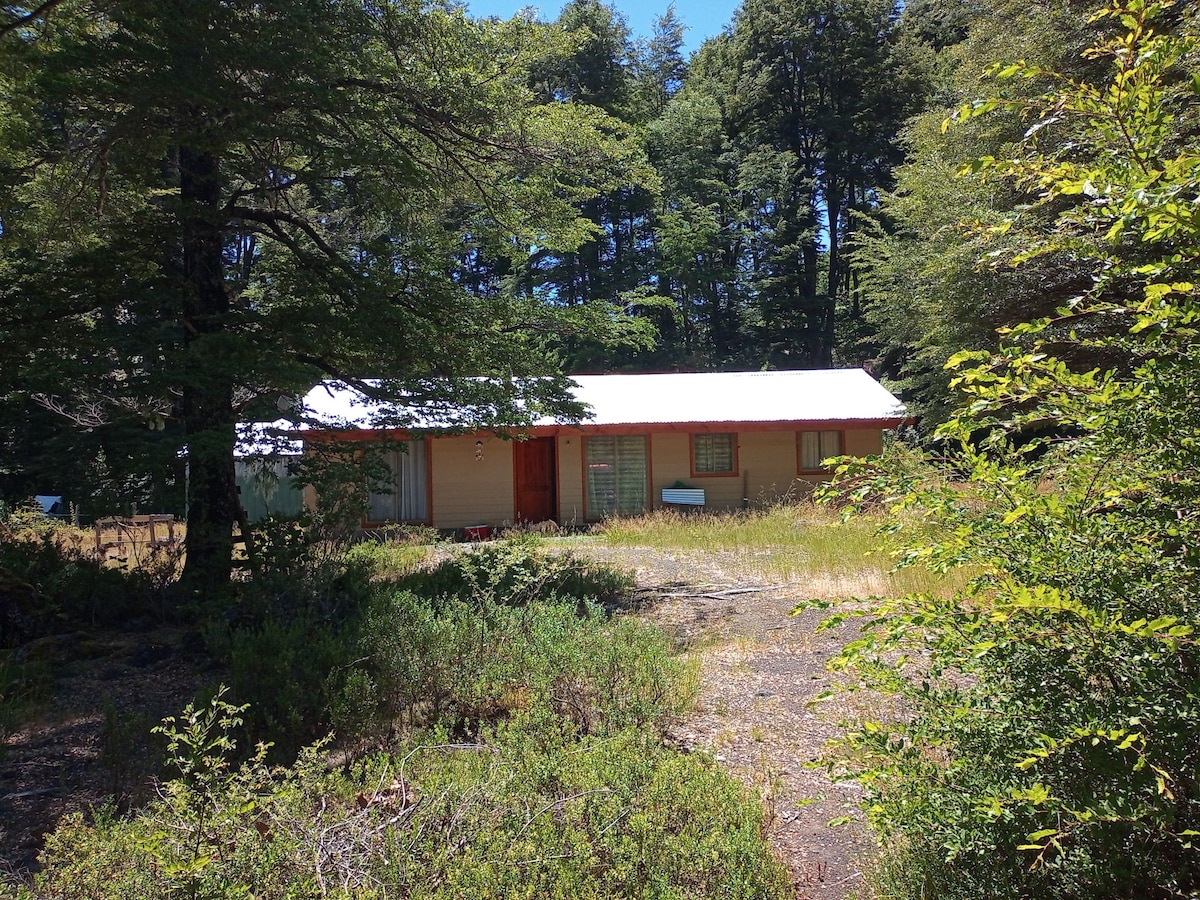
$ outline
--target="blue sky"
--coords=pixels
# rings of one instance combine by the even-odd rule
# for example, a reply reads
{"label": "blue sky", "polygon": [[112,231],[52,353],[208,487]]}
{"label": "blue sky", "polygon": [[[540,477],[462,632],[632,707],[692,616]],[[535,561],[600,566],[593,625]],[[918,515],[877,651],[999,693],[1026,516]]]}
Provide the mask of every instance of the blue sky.
{"label": "blue sky", "polygon": [[[685,46],[688,51],[694,51],[705,39],[719,34],[730,21],[739,3],[734,0],[675,0],[676,15],[689,28],[685,34]],[[498,16],[502,18],[509,18],[527,6],[534,8],[543,20],[555,19],[564,4],[558,0],[546,0],[527,2],[523,0],[467,0],[467,6],[471,14],[478,17]],[[650,35],[653,21],[667,10],[671,0],[610,0],[626,17],[632,34],[636,37]]]}

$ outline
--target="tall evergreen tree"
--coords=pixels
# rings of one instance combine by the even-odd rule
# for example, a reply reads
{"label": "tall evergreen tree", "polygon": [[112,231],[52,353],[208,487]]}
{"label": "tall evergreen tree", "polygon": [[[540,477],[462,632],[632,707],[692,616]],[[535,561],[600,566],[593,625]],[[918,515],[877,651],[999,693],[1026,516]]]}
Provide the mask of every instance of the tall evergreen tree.
{"label": "tall evergreen tree", "polygon": [[[30,14],[7,5],[0,32],[5,119],[0,136],[0,365],[25,394],[40,392],[65,410],[88,409],[162,428],[187,447],[191,478],[185,587],[215,589],[229,578],[233,521],[237,512],[232,459],[235,423],[326,376],[357,384],[366,375],[394,376],[379,396],[401,389],[427,405],[483,399],[501,418],[563,400],[560,383],[518,377],[551,371],[538,336],[554,329],[598,327],[607,314],[562,316],[531,299],[470,289],[446,264],[468,241],[491,256],[520,255],[529,244],[566,252],[590,232],[576,206],[635,173],[608,117],[580,104],[533,102],[528,72],[552,54],[541,30],[525,21],[474,23],[452,8],[402,0],[176,0],[63,0]],[[446,396],[429,375],[501,375],[491,397]]]}
{"label": "tall evergreen tree", "polygon": [[688,63],[683,54],[685,26],[676,13],[672,3],[663,15],[655,19],[651,39],[640,44],[635,54],[635,90],[641,109],[638,119],[651,119],[661,115],[668,103],[684,86],[688,71]]}
{"label": "tall evergreen tree", "polygon": [[[626,295],[641,285],[649,241],[647,216],[651,194],[631,178],[624,184],[598,190],[579,205],[580,218],[590,224],[590,235],[579,247],[565,252],[550,246],[539,247],[529,260],[522,280],[527,291],[547,301],[569,307],[625,302]],[[630,136],[645,114],[637,79],[638,53],[624,18],[614,7],[596,0],[573,0],[565,6],[553,26],[565,36],[564,52],[543,62],[534,72],[534,86],[545,101],[586,103],[613,115],[612,128]],[[576,370],[604,369],[618,362],[607,347],[586,340],[568,342],[564,350],[569,366]]]}
{"label": "tall evergreen tree", "polygon": [[844,245],[853,238],[853,210],[869,206],[876,192],[889,185],[891,167],[900,161],[895,136],[908,113],[920,108],[921,87],[893,52],[897,7],[889,0],[864,0],[835,4],[822,0],[795,0],[782,4],[748,0],[738,14],[734,31],[738,70],[730,122],[748,148],[741,175],[754,213],[757,248],[752,265],[769,358],[777,363],[832,365],[838,304],[850,302],[851,283]]}
{"label": "tall evergreen tree", "polygon": [[[1006,157],[1023,137],[1027,125],[1014,115],[1000,115],[946,131],[941,124],[956,109],[976,97],[1000,89],[1008,97],[1035,96],[1044,86],[1031,79],[995,84],[985,75],[994,59],[1023,59],[1082,78],[1094,64],[1080,55],[1093,33],[1087,24],[1087,4],[994,0],[955,9],[954,30],[945,30],[947,8],[916,4],[905,10],[904,32],[936,54],[930,68],[940,74],[929,108],[913,119],[905,130],[906,163],[897,170],[897,189],[886,195],[860,242],[854,265],[862,280],[866,322],[854,351],[900,385],[912,407],[932,426],[946,417],[952,400],[944,361],[957,350],[995,348],[998,328],[1045,314],[1085,292],[1093,282],[1090,268],[1068,253],[1052,253],[1020,268],[986,266],[980,260],[997,258],[1018,234],[1003,242],[988,230],[1036,199],[999,180],[963,180],[958,170],[980,157]],[[1018,231],[1029,237],[1049,227],[1058,209],[1053,204],[1022,220]]]}

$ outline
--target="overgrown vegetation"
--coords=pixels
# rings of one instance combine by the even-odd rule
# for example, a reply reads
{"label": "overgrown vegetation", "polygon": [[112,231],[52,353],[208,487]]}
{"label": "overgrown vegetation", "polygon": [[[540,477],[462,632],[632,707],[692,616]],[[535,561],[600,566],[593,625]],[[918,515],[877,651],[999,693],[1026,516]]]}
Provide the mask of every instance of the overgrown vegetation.
{"label": "overgrown vegetation", "polygon": [[180,776],[166,785],[163,799],[131,821],[102,815],[93,826],[71,818],[50,840],[32,897],[66,899],[102,896],[224,897],[241,892],[257,896],[436,898],[538,896],[595,898],[678,897],[764,898],[789,896],[781,866],[767,854],[761,835],[761,808],[707,758],[672,754],[645,732],[629,729],[582,741],[550,730],[502,729],[475,743],[450,742],[443,731],[399,744],[391,754],[364,760],[345,773],[327,773],[314,748],[287,770],[266,768],[261,752],[242,768],[225,763],[240,709],[219,700],[164,726]]}
{"label": "overgrown vegetation", "polygon": [[398,586],[426,596],[453,597],[463,600],[489,601],[521,606],[544,597],[572,597],[590,601],[613,609],[627,596],[634,583],[630,574],[565,552],[549,553],[537,537],[518,534],[509,539],[482,546],[470,552],[454,555],[430,568],[417,569],[398,581]]}
{"label": "overgrown vegetation", "polygon": [[690,705],[693,689],[688,667],[672,655],[669,640],[657,629],[633,619],[608,620],[601,608],[568,595],[551,595],[518,606],[492,597],[428,599],[403,590],[383,594],[369,611],[356,652],[366,662],[349,670],[343,689],[343,734],[438,721],[460,736],[470,736],[494,722],[514,720],[531,727],[604,735],[628,728],[658,730]]}
{"label": "overgrown vegetation", "polygon": [[11,648],[40,637],[83,629],[108,628],[141,617],[161,620],[164,614],[163,595],[175,572],[159,573],[158,560],[147,557],[145,566],[110,565],[88,552],[87,533],[44,519],[15,515],[0,523],[4,530],[0,535],[0,648]]}
{"label": "overgrown vegetation", "polygon": [[[372,574],[364,562],[390,563],[386,548],[346,553],[362,571],[354,589],[357,613],[316,623],[317,601],[297,613],[296,592],[267,620],[227,626],[234,688],[163,723],[173,777],[152,805],[126,818],[107,810],[67,819],[49,840],[30,897],[223,897],[235,895],[310,897],[508,897],[512,896],[781,898],[790,895],[785,871],[766,848],[762,805],[704,755],[681,755],[663,746],[660,731],[692,703],[695,673],[658,629],[632,618],[611,617],[597,601],[628,578],[610,569],[549,553],[526,538],[465,552],[426,573],[426,583],[446,592],[423,594]],[[327,769],[327,740],[310,745],[286,768],[270,767],[265,741],[242,763],[235,744],[245,734],[291,742],[334,721],[346,768]],[[231,704],[253,697],[266,711]],[[308,596],[327,596],[320,583]]]}
{"label": "overgrown vegetation", "polygon": [[160,624],[165,617],[164,595],[177,570],[170,553],[146,553],[140,567],[105,563],[86,550],[90,534],[46,518],[40,511],[19,507],[0,518],[0,755],[11,733],[43,709],[53,693],[56,675],[65,660],[79,652],[79,635],[135,623]]}
{"label": "overgrown vegetation", "polygon": [[[862,501],[882,502],[900,518],[918,514],[935,526],[902,559],[944,569],[973,564],[979,574],[952,599],[919,593],[871,604],[863,638],[847,646],[839,662],[872,688],[894,696],[907,714],[901,721],[862,721],[846,740],[844,760],[868,790],[867,808],[887,847],[876,887],[881,897],[1193,897],[1200,891],[1200,744],[1200,649],[1197,605],[1200,469],[1195,436],[1200,425],[1195,272],[1200,259],[1200,229],[1194,200],[1200,187],[1200,154],[1177,131],[1196,111],[1198,38],[1157,31],[1176,11],[1170,6],[1131,0],[1106,7],[1092,22],[1099,37],[1086,55],[1104,77],[1083,83],[1023,62],[993,69],[995,76],[1040,80],[1049,91],[1037,100],[986,100],[963,108],[961,119],[1001,110],[1024,118],[1028,129],[1018,154],[981,160],[975,169],[1005,179],[1054,214],[1054,228],[1035,239],[998,225],[992,236],[1010,244],[996,258],[1015,264],[1050,253],[1070,253],[1091,272],[1092,287],[1055,316],[1010,329],[999,355],[963,353],[950,362],[970,404],[940,431],[956,447],[960,483],[923,464],[847,462],[840,471]],[[1079,371],[1055,356],[1062,343],[1121,361],[1106,370]],[[1065,139],[1076,151],[1060,154]]]}

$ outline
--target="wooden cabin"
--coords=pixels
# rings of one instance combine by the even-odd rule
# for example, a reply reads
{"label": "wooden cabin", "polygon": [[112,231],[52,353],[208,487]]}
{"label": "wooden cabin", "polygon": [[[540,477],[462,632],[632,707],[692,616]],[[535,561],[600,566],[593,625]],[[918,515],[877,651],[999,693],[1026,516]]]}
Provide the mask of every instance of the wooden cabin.
{"label": "wooden cabin", "polygon": [[732,510],[804,494],[829,475],[822,460],[842,454],[864,456],[881,452],[884,432],[903,423],[907,411],[897,398],[861,369],[572,376],[574,397],[586,405],[591,416],[578,423],[538,421],[513,440],[487,431],[435,436],[371,428],[363,398],[347,388],[321,384],[305,398],[305,408],[316,418],[342,423],[338,428],[302,432],[305,442],[334,438],[353,441],[404,440],[404,450],[388,453],[392,479],[389,492],[371,494],[367,527],[396,522],[421,523],[444,529],[550,520],[565,525],[590,522],[614,515],[631,515],[666,506],[699,506],[709,510]]}

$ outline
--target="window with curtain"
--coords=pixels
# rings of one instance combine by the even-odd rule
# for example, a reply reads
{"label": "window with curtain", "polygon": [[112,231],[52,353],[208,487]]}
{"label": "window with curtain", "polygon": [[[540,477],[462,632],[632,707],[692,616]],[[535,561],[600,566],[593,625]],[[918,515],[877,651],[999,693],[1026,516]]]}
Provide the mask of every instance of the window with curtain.
{"label": "window with curtain", "polygon": [[715,433],[713,434],[696,434],[692,436],[692,472],[697,475],[710,474],[736,474],[735,447],[735,435],[731,433]]}
{"label": "window with curtain", "polygon": [[385,458],[391,474],[388,484],[389,492],[369,492],[368,520],[374,522],[423,522],[428,520],[428,450],[426,441],[421,439],[408,442],[404,451],[393,450],[386,453]]}
{"label": "window with curtain", "polygon": [[800,471],[808,472],[823,471],[822,461],[827,458],[842,455],[842,432],[834,429],[824,431],[806,431],[798,433],[800,467]]}
{"label": "window with curtain", "polygon": [[647,448],[645,436],[594,436],[585,439],[585,459],[588,514],[590,518],[641,513],[647,509],[648,479]]}

